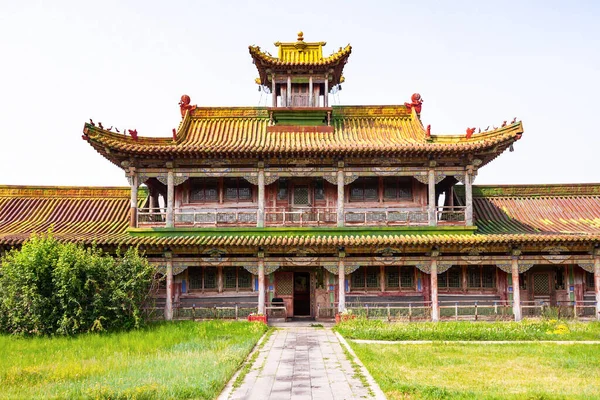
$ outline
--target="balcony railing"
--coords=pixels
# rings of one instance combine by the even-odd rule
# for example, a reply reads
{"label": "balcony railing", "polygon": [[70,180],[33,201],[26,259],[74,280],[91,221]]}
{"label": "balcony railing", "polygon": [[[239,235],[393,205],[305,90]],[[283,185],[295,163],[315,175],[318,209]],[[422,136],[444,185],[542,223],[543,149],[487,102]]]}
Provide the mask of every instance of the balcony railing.
{"label": "balcony railing", "polygon": [[326,225],[334,225],[337,221],[337,212],[335,208],[303,208],[289,209],[285,207],[274,207],[265,209],[265,225],[288,225],[303,226]]}
{"label": "balcony railing", "polygon": [[[174,226],[256,226],[258,219],[258,208],[174,208]],[[349,226],[425,226],[429,224],[428,210],[409,210],[398,208],[360,208],[354,207],[344,209],[344,225]],[[337,208],[315,207],[305,208],[271,207],[265,209],[265,226],[333,226],[337,224]],[[167,213],[165,208],[139,208],[137,214],[138,227],[146,227],[150,226],[159,227],[165,225]],[[465,225],[465,207],[436,207],[437,225]]]}

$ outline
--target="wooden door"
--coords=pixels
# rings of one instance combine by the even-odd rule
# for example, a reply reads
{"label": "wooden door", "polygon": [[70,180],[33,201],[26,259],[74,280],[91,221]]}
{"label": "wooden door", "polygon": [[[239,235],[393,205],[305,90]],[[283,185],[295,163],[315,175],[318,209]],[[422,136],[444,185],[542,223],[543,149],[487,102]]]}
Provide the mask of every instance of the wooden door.
{"label": "wooden door", "polygon": [[310,316],[311,314],[310,303],[311,305],[310,292],[310,272],[294,272],[294,294],[293,298],[294,310],[294,316]]}
{"label": "wooden door", "polygon": [[541,273],[534,273],[532,277],[532,282],[533,300],[542,300],[550,302],[552,290],[551,289],[551,281],[550,273],[546,272]]}
{"label": "wooden door", "polygon": [[294,314],[294,306],[293,302],[294,296],[294,272],[275,272],[275,297],[282,298],[286,307],[287,317],[292,317]]}

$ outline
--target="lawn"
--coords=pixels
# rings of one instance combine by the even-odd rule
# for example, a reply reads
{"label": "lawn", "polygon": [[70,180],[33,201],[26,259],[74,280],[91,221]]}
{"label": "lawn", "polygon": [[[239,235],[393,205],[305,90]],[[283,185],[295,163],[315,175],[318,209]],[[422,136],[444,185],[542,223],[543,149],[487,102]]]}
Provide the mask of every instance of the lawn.
{"label": "lawn", "polygon": [[390,323],[379,320],[368,320],[359,318],[344,322],[336,326],[336,330],[348,339],[401,340],[488,340],[494,341],[515,340],[551,340],[555,341],[566,340],[600,340],[600,322],[593,322],[585,323],[574,321],[546,320],[525,320],[521,322],[505,322],[501,321],[493,322],[445,322],[435,323],[429,322],[407,323]]}
{"label": "lawn", "polygon": [[216,397],[267,328],[264,324],[241,322],[211,321],[207,322],[188,322],[156,324],[144,330],[114,334],[88,334],[70,338],[23,338],[0,336],[0,385],[2,398],[103,398],[120,399],[189,398],[212,399]]}
{"label": "lawn", "polygon": [[600,399],[600,345],[560,345],[551,343],[517,344],[446,344],[440,343],[412,345],[390,344],[360,344],[350,341],[351,346],[390,399]]}

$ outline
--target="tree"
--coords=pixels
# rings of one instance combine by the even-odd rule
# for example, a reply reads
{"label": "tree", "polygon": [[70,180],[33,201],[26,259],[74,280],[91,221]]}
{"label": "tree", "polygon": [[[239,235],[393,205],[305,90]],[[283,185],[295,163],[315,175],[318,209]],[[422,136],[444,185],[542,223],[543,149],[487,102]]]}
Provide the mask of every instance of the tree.
{"label": "tree", "polygon": [[87,248],[80,244],[58,242],[50,232],[42,235],[33,235],[20,249],[8,252],[2,260],[0,267],[0,331],[21,335],[70,335],[83,332],[139,328],[144,323],[143,307],[150,299],[155,282],[155,270],[139,253],[137,248],[129,248],[124,254],[113,257],[93,246]]}

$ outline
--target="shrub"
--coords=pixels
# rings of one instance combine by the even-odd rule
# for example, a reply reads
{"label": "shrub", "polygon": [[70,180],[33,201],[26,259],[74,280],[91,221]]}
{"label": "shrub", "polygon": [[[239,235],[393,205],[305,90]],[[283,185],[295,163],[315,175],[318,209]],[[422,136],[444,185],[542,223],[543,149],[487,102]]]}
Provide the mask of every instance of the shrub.
{"label": "shrub", "polygon": [[111,256],[94,247],[86,248],[82,245],[56,241],[51,232],[41,235],[33,235],[20,249],[8,252],[2,260],[0,269],[0,331],[20,335],[70,335],[83,332],[138,328],[143,324],[142,305],[149,299],[154,281],[154,268],[133,248],[128,249],[123,255]]}

